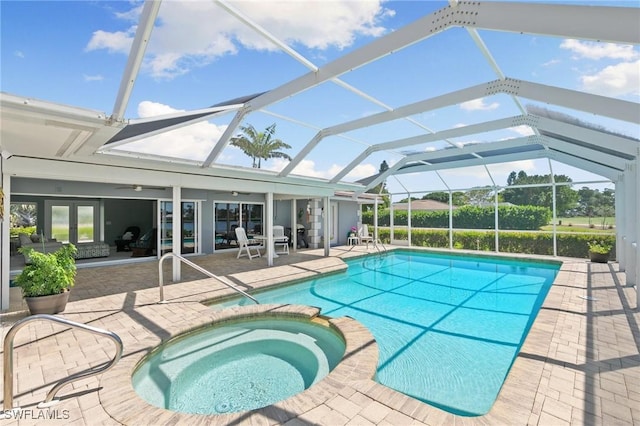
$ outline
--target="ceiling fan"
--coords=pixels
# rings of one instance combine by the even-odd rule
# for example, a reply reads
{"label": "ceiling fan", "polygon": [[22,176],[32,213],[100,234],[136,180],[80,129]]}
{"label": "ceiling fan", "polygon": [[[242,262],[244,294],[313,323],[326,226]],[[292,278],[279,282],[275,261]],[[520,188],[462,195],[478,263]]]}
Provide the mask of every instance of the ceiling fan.
{"label": "ceiling fan", "polygon": [[126,186],[122,186],[115,188],[118,189],[128,189],[133,190],[137,192],[141,192],[143,189],[148,190],[164,190],[167,188],[165,187],[146,186],[140,185],[128,185]]}

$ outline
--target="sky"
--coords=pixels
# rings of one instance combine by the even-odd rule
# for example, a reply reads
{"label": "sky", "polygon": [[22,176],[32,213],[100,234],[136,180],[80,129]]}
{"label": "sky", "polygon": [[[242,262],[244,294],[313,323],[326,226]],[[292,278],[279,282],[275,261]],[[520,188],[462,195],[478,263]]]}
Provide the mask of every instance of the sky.
{"label": "sky", "polygon": [[[202,108],[240,96],[268,91],[308,72],[310,66],[320,67],[447,5],[440,1],[331,0],[327,1],[229,1],[225,3],[306,59],[306,65],[290,56],[215,1],[164,0],[125,114],[126,119],[144,118]],[[142,5],[139,1],[0,1],[1,37],[0,83],[2,92],[112,113]],[[338,82],[329,81],[248,115],[242,123],[260,130],[276,122],[276,136],[293,147],[285,152],[293,157],[323,128],[496,79],[496,74],[464,28],[453,28],[340,76]],[[506,76],[635,102],[640,102],[640,48],[634,46],[479,30],[478,34]],[[331,178],[371,144],[517,115],[521,113],[510,97],[502,93],[375,126],[325,138],[293,172],[300,175]],[[400,176],[386,181],[390,192],[453,189],[505,183],[509,172],[523,170],[529,174],[549,174],[548,160],[530,160],[521,162]],[[184,128],[118,148],[124,150],[203,161],[234,115],[228,114]],[[533,134],[527,126],[372,154],[343,179],[350,182],[376,173],[383,159],[392,165],[408,152],[442,149],[453,144],[490,142]],[[546,107],[639,139],[639,124],[627,123],[521,99],[521,104]],[[250,168],[252,160],[235,147],[228,146],[217,163]],[[552,161],[553,174],[566,174],[575,181],[602,181],[601,177]],[[638,7],[638,2],[589,2],[573,0],[571,4]],[[281,170],[288,161],[274,158],[262,163],[264,169]],[[343,89],[346,84],[367,96]]]}

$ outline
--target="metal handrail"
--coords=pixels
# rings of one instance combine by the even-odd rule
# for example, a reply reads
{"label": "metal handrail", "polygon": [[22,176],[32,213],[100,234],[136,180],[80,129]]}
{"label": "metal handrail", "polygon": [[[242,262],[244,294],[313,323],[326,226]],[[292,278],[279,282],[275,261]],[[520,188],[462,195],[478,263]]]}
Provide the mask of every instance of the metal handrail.
{"label": "metal handrail", "polygon": [[168,252],[161,257],[158,264],[159,276],[160,303],[165,303],[163,288],[163,270],[162,265],[164,260],[169,257],[175,257],[198,271],[210,277],[218,280],[235,291],[248,298],[257,304],[259,304],[258,300],[226,280],[227,279],[214,274],[181,256],[172,252]]}
{"label": "metal handrail", "polygon": [[384,247],[384,245],[380,239],[374,239],[374,240],[373,244],[376,249],[379,252],[377,253],[381,253],[380,251],[380,247],[379,249],[378,244],[381,245],[385,253],[387,250],[385,245]]}
{"label": "metal handrail", "polygon": [[13,409],[13,344],[16,333],[25,325],[29,322],[37,320],[48,320],[110,338],[115,343],[117,351],[113,359],[106,365],[97,369],[89,371],[76,373],[68,377],[57,382],[54,386],[48,393],[44,401],[37,406],[40,408],[49,405],[59,390],[64,386],[69,383],[82,378],[93,376],[110,369],[118,362],[122,355],[123,351],[123,344],[118,335],[112,332],[52,315],[46,314],[35,314],[16,322],[10,329],[5,338],[3,346],[4,390],[4,411]]}

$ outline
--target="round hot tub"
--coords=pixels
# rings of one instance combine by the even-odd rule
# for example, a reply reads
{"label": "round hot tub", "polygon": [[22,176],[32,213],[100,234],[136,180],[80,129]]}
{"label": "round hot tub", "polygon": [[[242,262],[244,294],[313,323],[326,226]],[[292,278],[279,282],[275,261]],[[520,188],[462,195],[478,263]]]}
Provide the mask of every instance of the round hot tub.
{"label": "round hot tub", "polygon": [[345,352],[345,343],[342,337],[331,328],[318,322],[293,319],[253,319],[213,326],[175,338],[155,350],[139,364],[132,378],[134,388],[141,397],[152,405],[178,412],[198,414],[218,414],[245,411],[267,406],[303,391],[326,376],[340,361]]}

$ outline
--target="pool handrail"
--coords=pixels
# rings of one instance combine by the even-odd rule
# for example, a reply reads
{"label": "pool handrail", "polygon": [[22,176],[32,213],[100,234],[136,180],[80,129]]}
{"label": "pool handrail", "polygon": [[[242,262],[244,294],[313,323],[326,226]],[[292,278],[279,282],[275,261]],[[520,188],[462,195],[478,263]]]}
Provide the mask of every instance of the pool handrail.
{"label": "pool handrail", "polygon": [[38,408],[45,408],[59,401],[52,401],[58,391],[64,386],[69,383],[80,379],[90,377],[106,371],[113,367],[120,359],[123,353],[123,343],[119,336],[113,332],[70,320],[50,314],[35,314],[18,321],[11,327],[5,337],[3,345],[3,363],[4,373],[3,377],[4,383],[3,389],[4,395],[4,399],[3,410],[7,411],[15,409],[13,406],[13,344],[15,336],[20,329],[29,322],[36,320],[50,320],[70,327],[79,329],[110,338],[114,343],[116,347],[116,354],[108,363],[98,368],[91,370],[78,372],[58,381],[54,386],[47,394],[45,399],[42,403],[38,404]]}
{"label": "pool handrail", "polygon": [[169,257],[173,257],[179,260],[211,278],[217,279],[218,280],[233,290],[248,298],[257,304],[259,304],[258,300],[253,297],[241,289],[229,282],[226,278],[218,276],[201,267],[182,256],[172,252],[168,252],[161,257],[158,264],[159,276],[159,283],[160,299],[159,303],[165,303],[163,288],[163,272],[162,265],[164,260]]}

